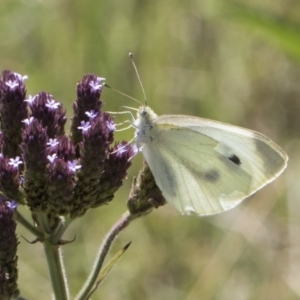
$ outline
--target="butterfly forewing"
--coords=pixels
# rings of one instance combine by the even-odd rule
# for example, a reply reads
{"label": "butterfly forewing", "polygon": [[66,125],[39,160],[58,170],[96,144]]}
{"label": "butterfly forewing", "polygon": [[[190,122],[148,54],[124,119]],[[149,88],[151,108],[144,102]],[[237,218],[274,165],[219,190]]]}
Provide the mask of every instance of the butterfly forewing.
{"label": "butterfly forewing", "polygon": [[182,213],[195,213],[199,215],[205,215],[218,213],[234,207],[247,197],[278,176],[286,166],[287,156],[276,144],[266,137],[253,131],[222,123],[195,117],[173,115],[155,116],[152,120],[150,110],[150,118],[139,120],[142,131],[138,129],[137,142],[142,141],[142,151],[158,185],[167,201],[171,203]]}

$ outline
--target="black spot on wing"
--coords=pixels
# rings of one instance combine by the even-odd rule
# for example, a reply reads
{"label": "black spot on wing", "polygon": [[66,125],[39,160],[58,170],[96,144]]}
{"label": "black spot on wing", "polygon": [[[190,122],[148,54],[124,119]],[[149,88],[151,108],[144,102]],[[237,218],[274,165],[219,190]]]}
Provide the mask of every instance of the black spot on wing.
{"label": "black spot on wing", "polygon": [[206,180],[210,182],[215,182],[219,179],[220,175],[218,171],[214,169],[209,169],[211,170],[207,170],[204,174],[205,181]]}
{"label": "black spot on wing", "polygon": [[227,158],[232,161],[234,163],[239,166],[240,164],[241,166],[241,161],[239,157],[234,154],[231,155]]}

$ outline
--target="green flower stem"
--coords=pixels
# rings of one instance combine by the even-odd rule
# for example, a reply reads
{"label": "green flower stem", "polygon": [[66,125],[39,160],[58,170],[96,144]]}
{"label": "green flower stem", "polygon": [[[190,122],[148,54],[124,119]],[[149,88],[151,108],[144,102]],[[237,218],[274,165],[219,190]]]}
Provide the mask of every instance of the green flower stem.
{"label": "green flower stem", "polygon": [[69,225],[70,225],[73,220],[68,218],[64,219],[63,219],[56,229],[54,233],[52,235],[50,239],[52,244],[59,244],[59,243],[61,240],[62,236],[67,229]]}
{"label": "green flower stem", "polygon": [[14,213],[14,218],[16,222],[21,224],[28,230],[38,238],[41,239],[43,238],[43,234],[27,220],[24,217],[21,213],[16,210]]}
{"label": "green flower stem", "polygon": [[41,229],[41,231],[43,231],[47,238],[48,237],[49,237],[51,233],[51,228],[50,226],[48,217],[46,213],[41,212],[36,214],[36,217],[38,225]]}
{"label": "green flower stem", "polygon": [[79,293],[74,300],[86,300],[91,290],[95,284],[97,280],[99,274],[104,262],[105,258],[108,253],[111,246],[113,242],[119,233],[125,228],[135,219],[141,215],[133,215],[128,212],[126,212],[121,218],[111,229],[104,239],[99,249],[93,268],[86,282],[83,287]]}
{"label": "green flower stem", "polygon": [[62,252],[61,247],[55,246],[51,244],[46,240],[43,244],[44,244],[44,247],[46,256],[48,263],[49,271],[52,284],[53,290],[55,297],[56,300],[68,300],[69,298],[69,294],[66,276],[65,275],[65,271],[63,267],[62,258]]}

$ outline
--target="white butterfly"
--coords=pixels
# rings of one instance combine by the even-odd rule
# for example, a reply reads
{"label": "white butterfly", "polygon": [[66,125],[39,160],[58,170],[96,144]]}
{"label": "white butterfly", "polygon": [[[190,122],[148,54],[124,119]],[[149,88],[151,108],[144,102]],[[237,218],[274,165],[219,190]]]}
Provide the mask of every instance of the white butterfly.
{"label": "white butterfly", "polygon": [[148,164],[157,184],[166,200],[171,203],[183,214],[211,215],[231,209],[280,175],[287,165],[288,157],[281,148],[264,135],[250,130],[219,122],[196,117],[181,115],[166,115],[158,116],[147,106],[141,106],[138,111],[138,117],[133,125],[136,129],[135,139],[137,145],[141,150]]}

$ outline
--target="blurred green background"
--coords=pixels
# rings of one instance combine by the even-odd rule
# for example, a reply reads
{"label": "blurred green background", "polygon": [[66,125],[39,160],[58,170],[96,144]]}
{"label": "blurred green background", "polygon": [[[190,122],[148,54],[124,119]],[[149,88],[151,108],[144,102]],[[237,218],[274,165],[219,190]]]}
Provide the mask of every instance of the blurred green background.
{"label": "blurred green background", "polygon": [[[224,214],[206,218],[182,217],[171,206],[167,205],[132,223],[118,238],[112,249],[110,257],[131,240],[132,245],[105,280],[93,299],[125,300],[148,299],[164,300],[229,299],[300,299],[300,154],[300,20],[300,2],[295,0],[247,0],[243,1],[187,0],[127,0],[123,1],[69,0],[1,0],[0,5],[0,68],[28,75],[27,93],[33,95],[42,90],[49,92],[68,109],[68,116],[72,116],[72,103],[75,99],[76,84],[84,74],[91,72],[107,78],[107,84],[143,101],[141,89],[128,56],[128,52],[133,52],[148,98],[148,104],[159,114],[190,114],[234,124],[262,132],[274,140],[288,153],[290,160],[288,168],[281,177],[235,209]],[[76,235],[75,242],[63,247],[72,295],[76,294],[88,274],[103,236],[125,211],[132,178],[142,166],[142,157],[136,157],[126,182],[109,205],[92,211],[72,225],[64,238],[71,239]],[[20,237],[19,256],[20,286],[23,296],[29,299],[51,299],[51,287],[42,244],[29,244]],[[105,110],[119,111],[122,105],[136,107],[136,103],[109,90],[104,90]],[[118,138],[130,140],[133,136],[133,129],[118,134]],[[30,240],[32,236],[19,226],[18,233]]]}

